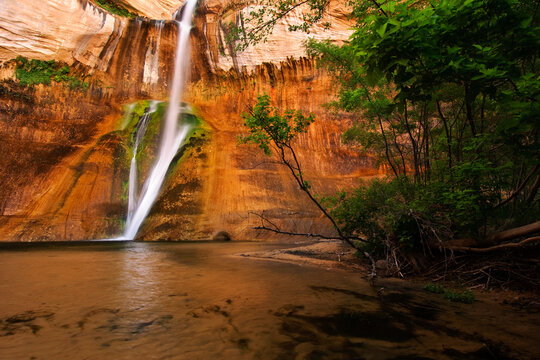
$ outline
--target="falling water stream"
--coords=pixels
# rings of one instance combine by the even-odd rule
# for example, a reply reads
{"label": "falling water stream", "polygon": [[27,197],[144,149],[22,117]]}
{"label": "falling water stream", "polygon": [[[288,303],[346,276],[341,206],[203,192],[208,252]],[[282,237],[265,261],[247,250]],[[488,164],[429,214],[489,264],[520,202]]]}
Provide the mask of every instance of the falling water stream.
{"label": "falling water stream", "polygon": [[145,135],[148,124],[157,107],[157,101],[151,101],[150,106],[139,120],[133,147],[133,154],[130,165],[128,198],[128,212],[126,225],[129,229],[136,208],[137,202],[138,175],[137,162],[137,151],[142,139]]}
{"label": "falling water stream", "polygon": [[119,239],[124,240],[133,240],[156,199],[158,195],[170,164],[180,147],[185,140],[190,128],[187,124],[178,125],[178,116],[180,112],[180,98],[184,86],[186,69],[189,65],[189,37],[192,24],[192,17],[198,0],[187,0],[178,28],[178,37],[172,86],[169,103],[162,131],[162,135],[158,152],[158,156],[144,184],[139,197],[136,196],[136,153],[139,137],[139,132],[144,125],[140,124],[136,136],[134,154],[132,161],[130,173],[128,216],[124,233]]}

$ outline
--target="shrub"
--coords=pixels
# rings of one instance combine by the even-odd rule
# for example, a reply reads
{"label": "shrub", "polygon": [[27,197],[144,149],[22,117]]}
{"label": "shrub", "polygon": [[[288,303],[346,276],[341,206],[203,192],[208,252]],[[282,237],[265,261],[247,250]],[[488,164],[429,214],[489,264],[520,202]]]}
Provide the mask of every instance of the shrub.
{"label": "shrub", "polygon": [[31,86],[40,84],[51,85],[51,80],[60,83],[62,83],[72,89],[77,89],[85,91],[89,88],[89,84],[75,76],[69,75],[70,71],[70,67],[62,64],[53,60],[45,61],[34,59],[29,59],[19,56],[16,60],[17,64],[15,74],[17,78],[22,86]]}
{"label": "shrub", "polygon": [[121,6],[110,0],[96,0],[97,5],[113,14],[123,17],[130,18],[134,18],[138,15],[134,13],[133,13]]}

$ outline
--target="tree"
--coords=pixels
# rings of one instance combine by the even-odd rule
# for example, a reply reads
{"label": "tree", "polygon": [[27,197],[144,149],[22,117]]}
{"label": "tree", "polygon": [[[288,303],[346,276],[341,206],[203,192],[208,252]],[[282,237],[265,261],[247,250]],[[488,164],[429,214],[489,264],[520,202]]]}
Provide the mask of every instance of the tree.
{"label": "tree", "polygon": [[[344,134],[344,140],[369,150],[391,169],[391,177],[327,199],[324,204],[344,235],[361,234],[388,249],[391,243],[403,249],[423,246],[451,248],[451,239],[469,239],[467,248],[492,245],[496,242],[522,238],[538,232],[540,173],[539,119],[540,115],[540,76],[538,71],[540,48],[540,30],[537,19],[538,1],[495,0],[387,1],[353,1],[352,15],[356,20],[355,32],[348,42],[340,46],[325,42],[309,41],[307,51],[340,80],[341,90],[332,106],[358,114],[358,122]],[[511,237],[497,235],[512,227],[528,231],[510,231]],[[271,26],[273,22],[261,22],[262,26]]]}
{"label": "tree", "polygon": [[[287,167],[299,187],[318,208],[333,225],[338,234],[338,238],[346,242],[353,247],[356,247],[352,240],[360,240],[358,237],[344,234],[334,219],[311,192],[311,185],[305,178],[292,144],[297,135],[306,132],[308,127],[314,120],[313,114],[306,116],[299,111],[287,110],[281,116],[278,109],[270,105],[271,98],[267,95],[258,96],[257,102],[253,109],[248,113],[242,115],[245,121],[245,125],[249,130],[249,135],[239,137],[239,144],[251,143],[260,147],[268,157],[272,155],[272,149],[276,152],[281,163]],[[269,230],[283,233],[283,231],[269,228],[263,226],[262,229]],[[329,238],[336,238],[322,235],[317,235],[318,237]],[[308,235],[288,232],[287,233],[293,235]]]}
{"label": "tree", "polygon": [[[374,184],[387,194],[385,202],[393,202],[394,216],[380,213],[373,219],[374,210],[370,209],[369,220],[358,214],[360,202],[370,202],[370,188],[359,189],[333,203],[337,219],[361,232],[372,231],[373,226],[385,229],[383,238],[411,239],[420,237],[438,245],[441,240],[463,237],[475,238],[477,243],[487,243],[500,237],[492,235],[505,228],[527,224],[540,218],[540,209],[537,198],[540,177],[538,136],[540,109],[538,104],[540,80],[538,72],[539,30],[535,18],[538,2],[470,0],[432,2],[430,6],[411,1],[389,1],[378,7],[378,12],[360,16],[357,28],[349,43],[339,47],[326,42],[311,42],[308,47],[312,55],[319,56],[323,65],[342,79],[341,93],[333,106],[359,113],[362,120],[343,135],[346,141],[355,142],[384,156],[395,177],[385,184]],[[404,177],[411,176],[413,186],[403,186]],[[411,236],[411,224],[416,224],[415,236]],[[537,227],[529,226],[530,234],[538,231]],[[394,191],[401,186],[407,193]],[[527,6],[535,11],[523,12]]]}
{"label": "tree", "polygon": [[[288,30],[309,32],[311,27],[322,20],[330,0],[280,0],[276,1],[268,0],[257,0],[248,6],[245,11],[239,12],[235,23],[229,23],[228,30],[227,41],[235,43],[235,50],[240,51],[245,50],[249,45],[253,45],[262,42],[266,42],[267,37],[272,33],[274,27],[280,19],[284,18],[297,8],[302,9],[302,23],[298,25],[289,25]],[[331,23],[324,23],[325,27],[330,27]]]}

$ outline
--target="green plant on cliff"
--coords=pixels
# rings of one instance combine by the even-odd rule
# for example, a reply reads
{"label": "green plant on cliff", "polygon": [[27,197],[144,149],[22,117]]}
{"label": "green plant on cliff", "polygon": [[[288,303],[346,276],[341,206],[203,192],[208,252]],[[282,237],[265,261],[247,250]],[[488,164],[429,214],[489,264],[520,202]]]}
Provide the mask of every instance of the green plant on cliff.
{"label": "green plant on cliff", "polygon": [[134,18],[138,15],[135,13],[130,11],[120,4],[118,3],[114,0],[95,0],[95,1],[97,5],[113,14],[123,17],[130,18]]}
{"label": "green plant on cliff", "polygon": [[90,85],[83,80],[73,75],[69,75],[70,71],[70,67],[62,64],[53,60],[45,61],[34,59],[28,59],[20,56],[16,58],[16,66],[15,75],[21,85],[26,86],[31,86],[41,84],[50,85],[52,80],[53,81],[64,84],[70,88],[86,91]]}

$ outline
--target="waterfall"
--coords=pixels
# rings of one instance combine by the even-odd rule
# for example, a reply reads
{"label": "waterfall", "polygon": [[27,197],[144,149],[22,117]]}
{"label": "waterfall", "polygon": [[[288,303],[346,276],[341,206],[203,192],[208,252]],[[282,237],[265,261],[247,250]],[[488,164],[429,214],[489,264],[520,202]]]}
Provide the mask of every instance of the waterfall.
{"label": "waterfall", "polygon": [[[136,154],[135,148],[131,167],[134,171],[130,170],[129,198],[132,210],[128,209],[128,217],[124,233],[119,239],[133,240],[159,194],[163,182],[170,164],[189,132],[190,126],[185,124],[178,125],[178,118],[180,111],[180,98],[185,83],[184,75],[189,64],[189,37],[192,24],[192,17],[198,0],[187,0],[178,28],[178,37],[172,86],[168,107],[163,125],[159,149],[157,158],[143,186],[139,198],[135,201],[136,183],[136,160],[134,161]],[[137,140],[143,124],[137,130],[135,146],[138,146]],[[132,171],[134,180],[132,186]],[[131,191],[133,186],[133,198]],[[175,12],[175,21],[177,16]]]}
{"label": "waterfall", "polygon": [[137,164],[137,151],[140,143],[146,132],[147,127],[152,115],[156,110],[158,101],[152,101],[149,108],[145,112],[138,122],[137,126],[138,126],[135,137],[133,148],[133,154],[130,165],[128,199],[128,212],[126,224],[126,227],[129,227],[131,223],[137,204],[138,173]]}

